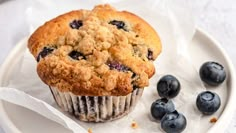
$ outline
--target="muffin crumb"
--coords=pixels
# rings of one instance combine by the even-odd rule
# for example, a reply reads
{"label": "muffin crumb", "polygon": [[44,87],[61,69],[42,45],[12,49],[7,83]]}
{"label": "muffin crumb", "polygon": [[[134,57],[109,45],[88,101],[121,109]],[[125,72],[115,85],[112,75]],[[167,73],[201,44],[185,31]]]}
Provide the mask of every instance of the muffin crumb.
{"label": "muffin crumb", "polygon": [[213,117],[210,121],[210,123],[216,123],[217,122],[217,118]]}
{"label": "muffin crumb", "polygon": [[92,129],[90,127],[88,130],[88,133],[92,133]]}
{"label": "muffin crumb", "polygon": [[131,125],[131,126],[133,129],[137,129],[138,127],[138,126],[137,122],[133,121]]}

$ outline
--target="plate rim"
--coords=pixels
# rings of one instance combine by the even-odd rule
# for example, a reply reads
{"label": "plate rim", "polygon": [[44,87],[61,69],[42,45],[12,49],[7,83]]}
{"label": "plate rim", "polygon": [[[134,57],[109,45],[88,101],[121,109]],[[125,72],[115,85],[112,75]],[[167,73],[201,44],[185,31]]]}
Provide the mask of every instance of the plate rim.
{"label": "plate rim", "polygon": [[[7,72],[3,70],[7,70],[9,65],[10,65],[14,57],[14,55],[15,55],[21,51],[22,50],[26,48],[27,47],[23,45],[24,43],[27,39],[27,37],[26,37],[22,39],[21,39],[12,50],[7,56],[3,62],[0,68],[0,87],[2,87],[3,79],[3,74],[4,76]],[[3,105],[2,100],[0,100],[0,119],[1,117],[0,122],[1,127],[6,133],[10,132],[8,133],[21,133],[23,132],[19,130],[21,129],[18,129],[10,119],[8,116],[8,115],[5,111]]]}
{"label": "plate rim", "polygon": [[[226,128],[232,120],[231,117],[234,113],[235,109],[235,107],[229,105],[233,105],[234,99],[235,96],[236,98],[236,90],[234,89],[230,89],[228,94],[229,96],[227,102],[223,111],[218,120],[207,132],[209,133],[213,133],[221,131],[225,131]],[[228,66],[230,74],[230,84],[231,88],[235,88],[235,82],[233,81],[236,81],[235,76],[235,69],[233,64],[227,53],[216,39],[204,30],[198,27],[197,26],[195,33],[199,33],[200,35],[205,37],[214,44],[215,47],[220,50],[220,52],[224,55],[222,56],[226,59],[225,61]],[[25,37],[16,44],[16,45],[8,55],[3,62],[0,68],[0,88],[2,85],[3,79],[3,75],[4,75],[8,72],[3,70],[7,70],[12,61],[16,54],[27,47],[27,46],[22,44],[26,41],[28,37]],[[2,128],[5,132],[22,133],[14,124],[8,117],[8,116],[4,109],[2,101],[0,101],[0,124]]]}
{"label": "plate rim", "polygon": [[226,60],[225,61],[228,66],[230,74],[230,86],[231,86],[229,90],[228,95],[229,95],[228,100],[222,113],[217,121],[207,132],[208,133],[224,132],[227,127],[232,120],[231,116],[233,116],[234,112],[236,108],[236,107],[229,105],[233,105],[234,100],[236,95],[236,90],[234,89],[236,84],[236,77],[235,68],[230,58],[225,50],[217,40],[211,35],[204,30],[198,27],[197,26],[197,31],[204,36],[206,36],[216,47],[218,49],[222,52],[223,56]]}

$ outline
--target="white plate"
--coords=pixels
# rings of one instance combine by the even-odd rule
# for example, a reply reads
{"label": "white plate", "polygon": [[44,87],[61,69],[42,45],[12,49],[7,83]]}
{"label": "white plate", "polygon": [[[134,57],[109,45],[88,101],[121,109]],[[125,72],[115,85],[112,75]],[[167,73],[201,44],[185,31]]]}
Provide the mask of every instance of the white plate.
{"label": "white plate", "polygon": [[[228,56],[220,46],[218,42],[202,30],[198,29],[195,34],[189,49],[191,54],[191,58],[194,60],[194,64],[198,69],[203,62],[211,60],[215,61],[220,62],[224,65],[227,71],[227,81],[219,88],[225,88],[216,90],[219,94],[223,95],[223,107],[214,116],[220,117],[219,118],[216,124],[210,124],[209,119],[213,116],[202,117],[202,128],[198,131],[204,131],[206,130],[210,133],[220,133],[224,131],[231,119],[233,115],[234,107],[234,101],[236,96],[235,85],[235,77],[234,68]],[[69,132],[68,130],[56,123],[36,113],[25,108],[2,101],[0,104],[0,123],[3,127],[6,133],[21,133],[19,132],[30,133],[50,133],[54,132],[59,133],[65,133]],[[17,65],[16,64],[21,62],[21,58],[26,48],[26,39],[19,42],[3,64],[0,70],[0,86],[6,85],[14,69]]]}

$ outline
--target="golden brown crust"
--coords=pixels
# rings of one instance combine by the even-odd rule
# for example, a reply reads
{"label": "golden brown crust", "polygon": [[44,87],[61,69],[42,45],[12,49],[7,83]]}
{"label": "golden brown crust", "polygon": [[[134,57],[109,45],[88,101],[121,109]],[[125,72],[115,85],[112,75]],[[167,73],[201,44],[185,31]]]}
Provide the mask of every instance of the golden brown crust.
{"label": "golden brown crust", "polygon": [[[136,87],[142,88],[148,85],[148,80],[155,72],[153,62],[161,52],[161,42],[155,30],[146,22],[137,16],[126,11],[117,11],[108,5],[100,5],[95,7],[92,11],[84,10],[73,11],[60,16],[52,20],[47,22],[33,33],[29,39],[28,43],[28,47],[30,51],[38,61],[37,70],[39,76],[47,85],[58,88],[61,92],[69,91],[77,95],[83,95],[98,96],[111,95],[115,96],[126,95],[130,93]],[[70,23],[75,20],[81,20],[83,24],[79,29],[73,29],[70,27]],[[72,51],[79,51],[84,57],[76,60],[70,57],[69,54]],[[108,23],[114,20],[121,21],[125,23],[124,29],[119,29],[114,25]],[[49,48],[54,50],[40,58],[38,57],[42,52],[44,48]],[[151,59],[147,57],[151,50]],[[111,64],[115,63],[115,69]]]}

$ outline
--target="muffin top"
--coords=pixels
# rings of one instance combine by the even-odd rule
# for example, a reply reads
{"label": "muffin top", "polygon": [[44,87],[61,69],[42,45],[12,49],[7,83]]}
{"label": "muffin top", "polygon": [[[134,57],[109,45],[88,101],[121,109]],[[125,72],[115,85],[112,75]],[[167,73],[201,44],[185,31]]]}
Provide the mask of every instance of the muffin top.
{"label": "muffin top", "polygon": [[47,22],[36,30],[31,36],[28,41],[28,48],[38,62],[37,67],[37,72],[42,81],[48,85],[56,88],[63,92],[71,92],[76,95],[91,96],[123,96],[131,93],[133,89],[146,87],[149,83],[149,79],[155,72],[153,61],[157,58],[161,50],[161,42],[156,32],[149,24],[139,17],[127,11],[116,11],[112,6],[105,4],[107,5],[98,5],[92,10],[76,10],[59,16]]}

